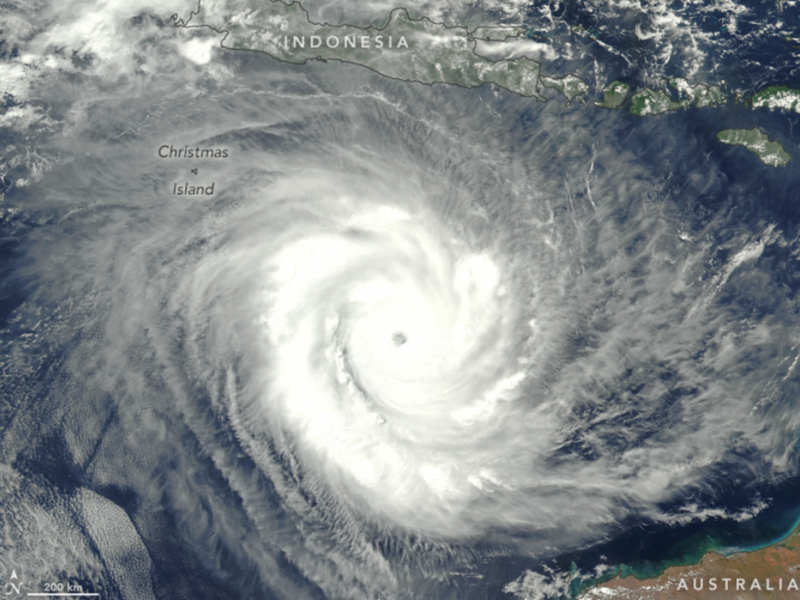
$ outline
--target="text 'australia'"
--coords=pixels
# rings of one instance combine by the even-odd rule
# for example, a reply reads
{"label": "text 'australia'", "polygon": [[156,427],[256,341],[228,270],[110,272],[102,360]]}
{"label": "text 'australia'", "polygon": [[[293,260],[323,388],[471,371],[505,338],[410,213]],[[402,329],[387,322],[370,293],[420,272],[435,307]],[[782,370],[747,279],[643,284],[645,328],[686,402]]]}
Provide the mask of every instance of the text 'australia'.
{"label": "text 'australia'", "polygon": [[338,36],[304,36],[283,36],[283,43],[284,49],[307,48],[320,48],[324,46],[331,49],[341,48],[366,49],[393,49],[410,48],[405,36],[396,37],[392,36],[358,36],[354,35]]}

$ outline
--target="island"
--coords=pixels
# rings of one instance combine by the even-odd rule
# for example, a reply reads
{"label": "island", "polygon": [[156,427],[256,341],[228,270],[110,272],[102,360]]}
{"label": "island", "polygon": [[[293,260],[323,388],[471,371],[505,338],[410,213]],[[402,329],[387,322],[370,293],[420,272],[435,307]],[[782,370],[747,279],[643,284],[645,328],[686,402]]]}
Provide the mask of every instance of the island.
{"label": "island", "polygon": [[664,90],[645,88],[632,96],[630,111],[633,115],[644,116],[661,114],[669,111],[673,111],[688,108],[691,104],[691,100],[686,99],[679,101],[674,101]]}
{"label": "island", "polygon": [[599,107],[611,109],[616,109],[620,108],[627,97],[631,87],[627,84],[619,81],[614,81],[607,86],[602,90],[604,98],[602,102],[595,102],[595,105]]}
{"label": "island", "polygon": [[776,167],[782,166],[788,163],[792,158],[777,141],[770,141],[768,135],[756,127],[750,130],[744,129],[729,129],[721,131],[717,134],[717,138],[722,142],[726,144],[743,146],[758,157],[761,162],[769,166]]}
{"label": "island", "polygon": [[666,89],[659,89],[645,88],[633,95],[630,112],[639,116],[644,116],[662,114],[666,112],[686,109],[693,105],[697,108],[715,108],[726,102],[726,98],[720,86],[714,85],[710,86],[700,83],[693,87],[683,78],[671,78],[667,83],[679,94],[680,99],[674,100],[671,95]]}
{"label": "island", "polygon": [[753,109],[765,107],[771,110],[776,109],[780,109],[800,113],[800,90],[790,88],[783,86],[771,86],[756,93],[748,102]]}
{"label": "island", "polygon": [[692,87],[685,78],[676,77],[669,80],[669,85],[682,95],[690,100],[690,104],[693,103],[696,108],[717,108],[726,102],[727,98],[722,89],[719,85],[708,85],[700,83]]}
{"label": "island", "polygon": [[571,74],[569,74],[562,78],[554,78],[546,76],[541,76],[540,80],[543,86],[547,88],[555,89],[567,98],[568,106],[574,98],[586,93],[589,89],[589,85],[580,78]]}

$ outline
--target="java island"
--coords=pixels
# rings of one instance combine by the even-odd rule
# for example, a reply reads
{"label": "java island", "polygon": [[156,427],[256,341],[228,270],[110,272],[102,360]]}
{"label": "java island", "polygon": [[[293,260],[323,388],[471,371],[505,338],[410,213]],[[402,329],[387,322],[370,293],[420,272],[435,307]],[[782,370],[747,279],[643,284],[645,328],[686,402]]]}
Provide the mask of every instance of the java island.
{"label": "java island", "polygon": [[[287,63],[302,64],[310,60],[333,60],[361,65],[393,79],[429,84],[445,83],[474,88],[489,83],[523,96],[541,98],[538,92],[541,63],[525,57],[509,60],[494,61],[476,54],[475,47],[479,40],[498,41],[521,36],[527,30],[523,27],[502,27],[480,28],[471,32],[464,26],[451,27],[423,18],[412,18],[404,8],[394,9],[382,27],[337,26],[313,23],[304,8],[297,2],[289,4],[279,1],[247,1],[229,2],[223,6],[203,4],[187,21],[178,24],[191,27],[206,26],[226,34],[222,44],[224,48],[262,52]],[[583,93],[588,90],[588,85],[579,80],[579,87]],[[565,95],[573,90],[564,90]]]}

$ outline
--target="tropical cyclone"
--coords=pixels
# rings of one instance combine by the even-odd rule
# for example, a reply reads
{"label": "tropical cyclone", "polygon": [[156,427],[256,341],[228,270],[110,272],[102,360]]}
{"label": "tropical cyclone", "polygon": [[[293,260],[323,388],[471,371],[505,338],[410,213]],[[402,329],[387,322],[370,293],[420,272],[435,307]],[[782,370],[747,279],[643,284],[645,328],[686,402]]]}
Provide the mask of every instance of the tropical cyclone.
{"label": "tropical cyclone", "polygon": [[[334,60],[362,65],[391,78],[428,84],[447,83],[472,88],[491,83],[517,94],[544,100],[537,91],[541,66],[539,62],[525,57],[509,60],[494,61],[475,53],[476,40],[490,37],[489,28],[480,28],[480,38],[473,36],[466,27],[448,27],[425,18],[413,19],[404,8],[394,9],[383,27],[334,26],[314,23],[299,3],[286,4],[278,0],[255,2],[251,0],[230,0],[226,3],[204,5],[187,21],[177,23],[188,27],[206,26],[227,34],[221,45],[228,49],[259,51],[286,62],[302,64],[309,60]],[[497,28],[504,38],[521,36],[525,28]]]}
{"label": "tropical cyclone", "polygon": [[283,426],[297,436],[306,463],[323,466],[324,477],[349,497],[359,497],[376,512],[411,526],[446,535],[458,530],[452,519],[462,516],[494,487],[508,485],[498,456],[520,453],[518,445],[507,445],[510,414],[518,415],[526,368],[508,357],[518,352],[516,331],[518,310],[497,257],[491,251],[472,251],[459,242],[442,243],[432,214],[417,214],[392,206],[343,200],[325,213],[329,219],[341,211],[340,231],[308,231],[285,244],[267,264],[267,290],[262,299],[272,366],[263,385],[271,392],[253,403],[249,413],[266,423],[276,411]]}

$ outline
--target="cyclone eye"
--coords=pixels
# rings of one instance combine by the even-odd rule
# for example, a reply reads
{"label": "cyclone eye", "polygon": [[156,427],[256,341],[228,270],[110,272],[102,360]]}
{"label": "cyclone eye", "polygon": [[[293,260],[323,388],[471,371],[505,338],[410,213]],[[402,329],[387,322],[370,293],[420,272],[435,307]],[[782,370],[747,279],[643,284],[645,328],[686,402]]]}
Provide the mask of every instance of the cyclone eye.
{"label": "cyclone eye", "polygon": [[407,336],[402,332],[395,332],[392,336],[392,342],[398,347],[403,346],[408,340]]}

